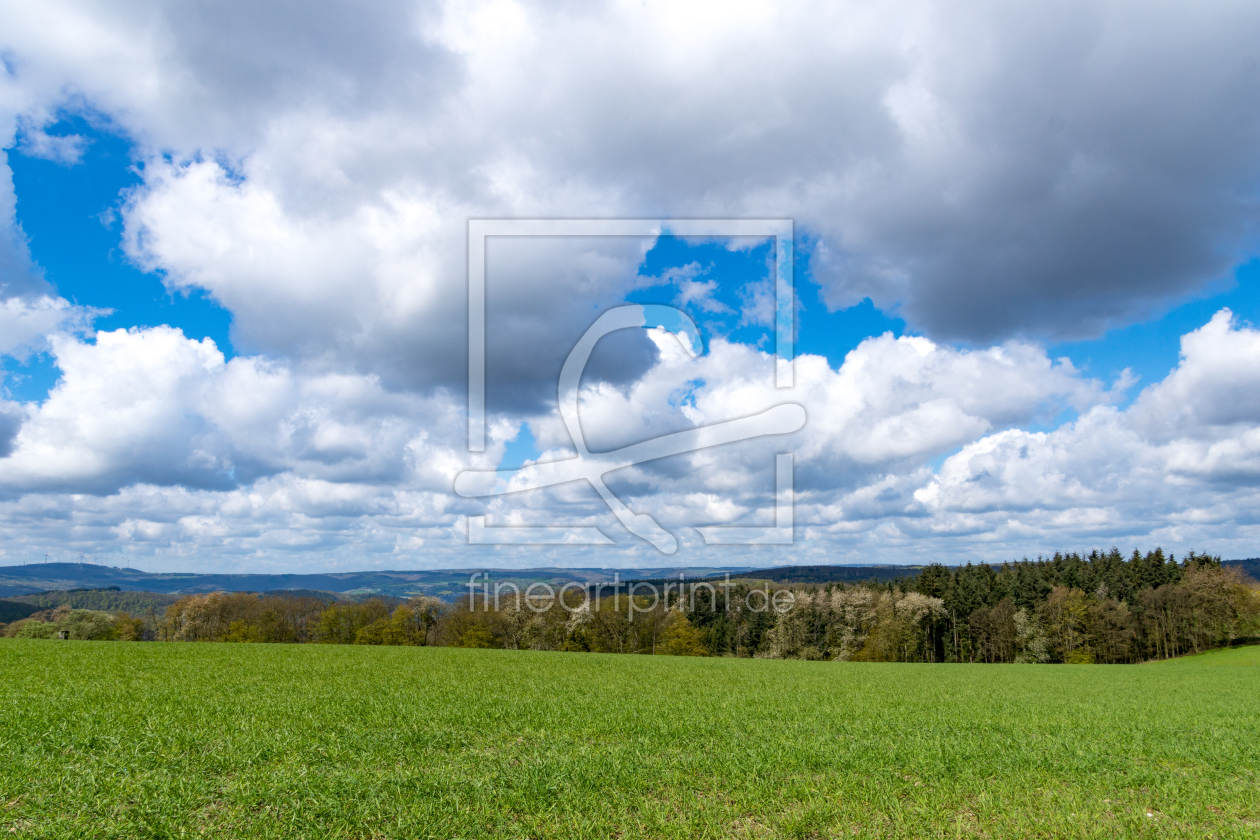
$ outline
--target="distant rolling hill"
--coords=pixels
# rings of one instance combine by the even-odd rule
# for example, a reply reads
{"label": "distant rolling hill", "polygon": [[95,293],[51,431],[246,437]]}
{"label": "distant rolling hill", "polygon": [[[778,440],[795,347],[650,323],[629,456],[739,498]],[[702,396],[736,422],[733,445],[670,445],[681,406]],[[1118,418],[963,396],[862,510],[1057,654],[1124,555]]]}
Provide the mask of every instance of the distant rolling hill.
{"label": "distant rolling hill", "polygon": [[0,568],[0,597],[79,589],[100,589],[117,586],[120,590],[183,594],[216,591],[267,592],[281,590],[317,590],[323,592],[403,597],[425,594],[450,600],[468,592],[468,583],[474,574],[479,574],[478,583],[488,575],[492,580],[524,583],[543,582],[558,586],[570,582],[586,583],[613,579],[615,573],[621,580],[673,576],[683,571],[690,579],[728,571],[733,574],[747,572],[748,566],[726,569],[711,567],[629,569],[563,569],[495,570],[381,571],[311,574],[223,574],[157,573],[84,563],[45,563]]}
{"label": "distant rolling hill", "polygon": [[0,599],[0,624],[9,623],[23,619],[40,610],[38,606]]}
{"label": "distant rolling hill", "polygon": [[1260,581],[1260,558],[1248,558],[1238,560],[1224,561],[1224,565],[1235,565],[1240,567],[1244,573],[1255,580]]}
{"label": "distant rolling hill", "polygon": [[[76,589],[103,589],[116,586],[123,591],[182,594],[216,591],[276,592],[306,590],[300,594],[345,593],[358,597],[374,595],[401,597],[424,594],[452,600],[466,594],[473,575],[480,575],[476,580],[511,581],[522,587],[536,581],[558,586],[571,582],[586,583],[612,580],[615,574],[621,581],[675,579],[681,573],[691,580],[722,575],[787,583],[887,581],[917,575],[921,566],[788,566],[759,569],[707,567],[619,569],[567,569],[489,570],[483,569],[420,571],[399,570],[311,574],[227,574],[153,573],[85,563],[48,563],[0,567],[0,598]],[[1226,561],[1227,565],[1237,565],[1250,576],[1260,581],[1260,558]]]}
{"label": "distant rolling hill", "polygon": [[868,566],[852,566],[834,565],[832,566],[788,566],[754,570],[739,574],[741,578],[773,581],[777,583],[795,583],[808,584],[838,582],[854,583],[873,581],[883,582],[917,575],[923,566],[894,566],[890,565]]}
{"label": "distant rolling hill", "polygon": [[[805,584],[839,582],[888,581],[915,576],[925,567],[921,566],[835,566],[787,566],[749,571],[741,574],[742,578],[769,580],[779,583],[800,583]],[[1250,577],[1260,581],[1260,558],[1223,561],[1223,565],[1240,567]]]}

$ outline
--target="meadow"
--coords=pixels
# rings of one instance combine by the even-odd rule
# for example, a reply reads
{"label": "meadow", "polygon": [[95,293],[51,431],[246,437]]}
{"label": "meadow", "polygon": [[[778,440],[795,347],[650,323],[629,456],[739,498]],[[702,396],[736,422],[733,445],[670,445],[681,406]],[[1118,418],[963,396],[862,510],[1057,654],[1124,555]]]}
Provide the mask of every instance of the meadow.
{"label": "meadow", "polygon": [[228,644],[146,644],[0,639],[0,834],[17,838],[148,837],[404,838],[501,837],[1257,837],[1260,828],[1260,647],[1235,648],[1167,661],[1130,666],[881,664],[558,653],[454,648]]}

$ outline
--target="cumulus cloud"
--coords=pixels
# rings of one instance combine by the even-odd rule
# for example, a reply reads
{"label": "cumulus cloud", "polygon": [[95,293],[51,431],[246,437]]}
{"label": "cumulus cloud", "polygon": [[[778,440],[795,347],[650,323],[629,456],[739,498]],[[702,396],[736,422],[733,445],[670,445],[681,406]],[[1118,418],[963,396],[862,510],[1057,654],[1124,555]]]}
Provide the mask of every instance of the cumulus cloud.
{"label": "cumulus cloud", "polygon": [[[459,304],[437,291],[458,285],[463,220],[471,215],[786,215],[815,239],[812,269],[836,307],[870,297],[931,337],[989,341],[1015,336],[1091,336],[1222,278],[1255,245],[1260,109],[1254,91],[1260,68],[1251,48],[1260,20],[1253,4],[1220,4],[1210,15],[1134,2],[1070,3],[1016,10],[997,3],[948,10],[933,4],[789,6],[749,3],[713,14],[694,6],[613,3],[579,8],[498,1],[474,4],[339,6],[289,15],[277,4],[18,5],[7,12],[11,113],[85,104],[105,112],[152,153],[166,151],[176,164],[150,167],[129,223],[139,256],[170,269],[174,283],[244,285],[258,266],[291,260],[295,246],[330,260],[303,285],[282,281],[250,302],[228,294],[241,319],[281,298],[305,312],[330,273],[381,282],[390,273],[420,278],[393,312],[444,314]],[[180,260],[212,250],[191,228],[234,208],[262,226],[247,241],[250,265],[228,262],[217,279]],[[329,341],[354,344],[341,299],[320,311],[311,325]],[[155,211],[184,209],[144,248]]]}
{"label": "cumulus cloud", "polygon": [[[247,349],[293,358],[309,367],[371,372],[404,387],[461,389],[466,379],[466,328],[465,223],[472,209],[394,192],[343,215],[293,216],[264,185],[233,178],[216,162],[201,161],[182,166],[157,163],[148,177],[151,188],[135,194],[127,209],[126,247],[145,268],[167,271],[167,284],[179,289],[204,288],[234,314],[233,341]],[[578,340],[594,306],[615,304],[644,279],[636,274],[650,239],[584,237],[531,239],[494,237],[487,242],[487,319],[496,326],[487,338],[487,374],[493,395],[507,408],[534,405],[553,389],[565,348]],[[635,345],[621,366],[607,353],[592,366],[593,373],[620,381],[646,368],[645,346]]]}
{"label": "cumulus cloud", "polygon": [[47,296],[51,290],[38,268],[32,263],[25,235],[16,221],[16,198],[13,187],[12,175],[7,165],[7,155],[0,151],[0,201],[0,296],[26,298]]}
{"label": "cumulus cloud", "polygon": [[88,139],[80,135],[51,135],[41,128],[27,125],[22,132],[18,144],[19,151],[26,156],[44,159],[63,165],[73,165],[79,163],[89,143]]}
{"label": "cumulus cloud", "polygon": [[1125,534],[1156,534],[1178,542],[1245,541],[1255,536],[1256,477],[1260,477],[1260,443],[1252,394],[1260,384],[1260,332],[1233,322],[1230,311],[1222,310],[1205,326],[1183,337],[1181,363],[1166,379],[1145,389],[1128,409],[1096,406],[1076,421],[1047,433],[1009,429],[968,444],[944,462],[939,472],[913,494],[936,528],[947,529],[965,524],[992,534],[1055,531],[1080,539]]}
{"label": "cumulus cloud", "polygon": [[[835,370],[821,356],[798,357],[794,389],[775,389],[773,356],[745,345],[714,338],[706,355],[691,360],[672,336],[655,329],[650,334],[659,349],[658,365],[628,387],[597,383],[583,390],[579,411],[586,443],[594,451],[606,451],[670,433],[752,415],[789,401],[803,406],[809,419],[802,431],[782,437],[765,437],[638,465],[609,475],[609,486],[637,511],[648,512],[666,524],[685,529],[684,540],[698,541],[687,526],[702,524],[763,524],[773,521],[775,452],[795,452],[799,522],[820,523],[842,515],[834,505],[839,494],[859,493],[891,476],[913,475],[921,483],[924,464],[996,429],[1053,414],[1069,404],[1083,408],[1108,402],[1118,396],[1098,382],[1085,379],[1066,362],[1052,362],[1039,347],[1015,343],[982,351],[959,350],[920,338],[885,335],[866,340]],[[491,513],[512,522],[551,523],[559,511],[592,525],[608,517],[602,503],[585,484],[556,491],[510,496],[490,504]],[[535,418],[530,425],[545,462],[574,456],[568,432],[554,413]],[[880,516],[923,515],[912,497],[918,483],[879,494]]]}
{"label": "cumulus cloud", "polygon": [[63,332],[79,332],[87,330],[95,311],[89,308],[74,306],[64,299],[41,295],[37,297],[12,297],[0,299],[0,353],[25,358],[31,351],[42,351],[47,348],[47,337],[51,334]]}
{"label": "cumulus cloud", "polygon": [[1255,387],[1260,381],[1260,334],[1254,328],[1241,326],[1228,309],[1221,309],[1205,326],[1181,337],[1181,362],[1162,383],[1143,392],[1132,409],[1135,424],[1151,438],[1162,442],[1184,436],[1197,437],[1233,434],[1255,424],[1260,415],[1260,391]]}
{"label": "cumulus cloud", "polygon": [[[1185,338],[1182,364],[1123,409],[1113,404],[1122,395],[1025,343],[968,351],[916,337],[866,339],[835,369],[819,356],[800,357],[794,389],[774,389],[771,355],[717,338],[697,360],[659,329],[648,332],[658,356],[646,373],[627,385],[589,381],[582,391],[580,414],[589,445],[598,451],[798,401],[810,419],[795,435],[749,441],[630,467],[610,475],[610,485],[633,509],[650,513],[679,534],[685,548],[700,543],[690,525],[772,522],[774,453],[795,452],[798,527],[808,537],[791,550],[799,561],[985,556],[1000,559],[1031,539],[1112,540],[1137,535],[1179,545],[1244,544],[1254,529],[1246,512],[1255,501],[1260,444],[1255,425],[1221,410],[1231,394],[1260,384],[1260,335],[1223,314]],[[494,524],[588,524],[602,527],[622,543],[618,563],[653,562],[652,550],[622,533],[594,491],[581,482],[479,502],[454,498],[449,488],[458,471],[496,465],[516,427],[502,418],[491,424],[490,451],[475,459],[463,450],[461,404],[386,391],[375,377],[306,373],[256,356],[225,360],[210,341],[193,341],[169,328],[99,333],[94,344],[59,335],[52,344],[65,377],[43,405],[21,406],[24,421],[0,467],[1,513],[14,523],[61,504],[58,534],[83,544],[126,545],[131,552],[197,557],[210,550],[226,562],[283,567],[285,557],[317,554],[326,567],[366,553],[450,565],[468,561],[461,517],[485,512]],[[571,457],[570,441],[554,413],[530,420],[544,460]],[[1018,428],[1074,406],[1080,418],[1046,433]],[[10,554],[55,528],[47,522],[23,531]],[[516,550],[495,554],[495,562],[528,565],[538,558]],[[1201,407],[1191,417],[1164,409],[1188,404]]]}
{"label": "cumulus cloud", "polygon": [[[783,392],[772,387],[773,358],[751,347],[714,340],[707,355],[692,361],[659,332],[660,363],[629,389],[602,385],[585,390],[580,408],[587,441],[596,451],[760,411],[787,400],[802,403],[810,418],[804,430],[780,439],[766,438],[633,467],[612,475],[610,485],[632,505],[672,525],[773,522],[773,453],[791,450],[796,456],[797,521],[809,538],[793,552],[797,559],[925,559],[954,556],[959,547],[997,560],[1027,550],[1028,541],[1054,540],[1056,545],[1102,544],[1142,537],[1181,546],[1224,545],[1243,551],[1257,533],[1252,510],[1260,468],[1260,433],[1248,395],[1260,388],[1260,332],[1235,322],[1227,309],[1184,338],[1182,362],[1167,378],[1144,389],[1128,408],[1121,408],[1125,379],[1106,387],[1032,345],[1014,343],[970,352],[916,337],[866,339],[836,370],[814,355],[797,358],[795,388]],[[571,457],[567,433],[555,416],[534,419],[534,436],[547,450],[541,461]],[[491,508],[520,522],[555,519],[556,503],[528,499]],[[1069,406],[1080,412],[1079,418],[1046,432],[1014,428],[1050,419]],[[579,488],[567,499],[571,514],[584,502],[598,513],[599,499]]]}
{"label": "cumulus cloud", "polygon": [[[20,407],[25,417],[8,457],[0,459],[0,488],[9,493],[53,491],[105,494],[136,484],[224,490],[280,474],[333,484],[406,485],[416,489],[447,490],[456,469],[470,458],[451,456],[462,443],[460,418],[452,401],[442,395],[428,398],[384,391],[376,377],[339,374],[297,376],[289,366],[257,357],[237,357],[228,362],[210,339],[196,341],[169,327],[99,332],[90,343],[66,334],[55,335],[50,344],[62,376],[44,402]],[[490,457],[502,455],[501,433]]]}

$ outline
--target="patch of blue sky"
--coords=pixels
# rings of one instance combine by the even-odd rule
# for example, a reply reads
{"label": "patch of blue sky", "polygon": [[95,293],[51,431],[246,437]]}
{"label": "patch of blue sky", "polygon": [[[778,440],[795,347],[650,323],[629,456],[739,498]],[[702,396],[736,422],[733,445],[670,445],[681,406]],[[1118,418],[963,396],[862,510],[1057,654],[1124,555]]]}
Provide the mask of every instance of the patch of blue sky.
{"label": "patch of blue sky", "polygon": [[1158,317],[1111,330],[1097,339],[1056,344],[1047,349],[1052,358],[1067,357],[1087,375],[1111,383],[1126,367],[1139,378],[1136,386],[1129,389],[1124,405],[1129,403],[1144,388],[1165,378],[1179,364],[1181,336],[1203,326],[1221,309],[1228,307],[1242,324],[1260,325],[1260,261],[1254,259],[1234,269],[1232,281],[1227,289],[1194,297],[1170,308]]}
{"label": "patch of blue sky", "polygon": [[[775,308],[772,240],[753,244],[737,239],[694,242],[680,237],[662,236],[647,254],[639,272],[646,284],[626,298],[631,302],[668,304],[685,310],[707,334],[772,351],[774,347],[773,322]],[[899,337],[905,330],[904,322],[879,310],[867,299],[848,309],[830,312],[822,299],[821,288],[810,279],[808,249],[799,249],[795,255],[794,281],[797,315],[794,355],[811,354],[824,356],[833,368],[839,368],[846,355],[866,339],[889,331]]]}
{"label": "patch of blue sky", "polygon": [[519,427],[515,438],[507,443],[504,455],[499,464],[498,469],[517,469],[525,465],[526,461],[536,461],[541,455],[528,424],[522,423]]}
{"label": "patch of blue sky", "polygon": [[963,446],[955,446],[928,459],[926,466],[934,473],[939,473],[946,460],[952,456],[962,451]]}
{"label": "patch of blue sky", "polygon": [[1080,416],[1078,411],[1071,407],[1062,407],[1052,415],[1043,416],[1019,427],[1030,432],[1042,432],[1047,433],[1052,432],[1076,421]]}
{"label": "patch of blue sky", "polygon": [[866,339],[890,332],[897,338],[906,333],[905,321],[879,310],[868,297],[848,308],[830,311],[823,299],[821,285],[813,282],[810,270],[810,249],[801,247],[795,255],[797,308],[796,355],[812,354],[826,357],[831,368],[838,370],[847,355]]}
{"label": "patch of blue sky", "polygon": [[695,322],[677,308],[650,304],[642,305],[645,329],[659,327],[679,337],[680,341],[685,342],[696,355],[702,354],[704,350],[703,339]]}
{"label": "patch of blue sky", "polygon": [[719,239],[697,242],[674,236],[660,236],[638,270],[644,285],[627,296],[627,302],[673,306],[685,312],[696,322],[704,338],[719,336],[730,341],[772,349],[773,287],[770,272],[773,240],[752,244],[746,239]]}
{"label": "patch of blue sky", "polygon": [[30,354],[25,360],[6,355],[0,363],[0,367],[3,371],[3,391],[5,398],[18,402],[43,402],[60,377],[61,372],[50,353]]}
{"label": "patch of blue sky", "polygon": [[706,386],[706,380],[697,378],[689,380],[682,386],[671,392],[668,398],[668,403],[674,408],[689,407],[694,408],[696,404],[695,394]]}
{"label": "patch of blue sky", "polygon": [[[6,150],[17,199],[17,219],[28,239],[32,258],[59,295],[76,304],[112,311],[95,319],[97,330],[171,325],[193,339],[211,338],[228,359],[235,354],[229,337],[231,314],[204,293],[172,293],[165,288],[160,275],[137,268],[123,253],[119,212],[128,191],[141,184],[140,163],[133,158],[133,145],[100,119],[67,116],[45,130],[53,137],[81,136],[85,142],[79,162],[67,164],[23,152],[22,137],[14,148]],[[18,379],[8,385],[27,399],[41,400],[57,379],[55,365],[45,356],[25,364],[6,358],[4,368]]]}

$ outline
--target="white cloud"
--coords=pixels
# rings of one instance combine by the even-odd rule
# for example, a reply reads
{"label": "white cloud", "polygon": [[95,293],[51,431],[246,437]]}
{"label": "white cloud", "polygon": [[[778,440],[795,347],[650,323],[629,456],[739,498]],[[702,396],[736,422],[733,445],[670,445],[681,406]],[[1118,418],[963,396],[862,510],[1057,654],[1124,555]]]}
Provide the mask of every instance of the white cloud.
{"label": "white cloud", "polygon": [[[1182,365],[1122,410],[1110,404],[1118,395],[1024,343],[967,352],[915,337],[867,339],[835,370],[817,356],[797,359],[797,387],[783,392],[771,386],[772,356],[716,338],[705,355],[691,361],[670,335],[649,331],[660,352],[657,364],[627,387],[595,382],[583,389],[582,420],[589,444],[597,451],[798,400],[810,415],[806,428],[787,438],[765,438],[633,467],[610,476],[613,489],[634,509],[650,513],[679,534],[685,551],[699,544],[689,525],[770,522],[774,452],[796,452],[797,523],[806,537],[788,555],[802,562],[1010,556],[1033,543],[1105,544],[1137,539],[1187,547],[1247,545],[1260,456],[1259,424],[1211,408],[1228,405],[1230,393],[1260,385],[1258,334],[1221,314],[1185,339]],[[20,527],[6,557],[56,535],[61,544],[124,548],[132,555],[214,562],[235,568],[330,567],[378,556],[399,564],[458,565],[487,559],[462,545],[462,514],[488,512],[494,524],[591,524],[603,527],[622,544],[613,562],[629,565],[657,562],[651,550],[620,532],[597,495],[582,483],[494,499],[486,506],[453,497],[450,484],[459,470],[496,464],[516,426],[504,419],[491,424],[493,446],[475,461],[463,451],[462,407],[451,400],[388,393],[374,377],[302,372],[256,356],[225,361],[210,341],[195,342],[168,328],[99,333],[94,345],[60,335],[52,343],[65,377],[42,406],[28,406],[11,455],[0,460],[0,484],[9,494],[0,515]],[[565,457],[569,442],[555,415],[537,415],[530,424],[546,459]],[[1079,419],[1046,433],[1017,428],[1070,405],[1083,411]],[[494,554],[494,563],[530,566],[538,557],[517,549]],[[1163,405],[1202,405],[1208,419],[1187,420]],[[591,562],[585,550],[571,547],[552,559]],[[35,510],[62,510],[61,518],[38,519]],[[727,550],[728,563],[749,561]]]}
{"label": "white cloud", "polygon": [[1260,411],[1251,395],[1260,385],[1260,332],[1233,323],[1228,310],[1222,310],[1205,326],[1183,337],[1181,363],[1166,379],[1145,389],[1127,410],[1098,406],[1071,423],[1047,433],[1007,430],[972,443],[945,461],[939,473],[913,495],[938,524],[976,518],[998,533],[1022,525],[1031,533],[1057,532],[1077,540],[1138,534],[1200,545],[1237,545],[1242,552],[1257,535],[1252,512],[1260,496]]}
{"label": "white cloud", "polygon": [[0,299],[0,354],[8,354],[24,360],[32,351],[39,352],[47,349],[47,335],[65,330],[75,332],[85,330],[96,312],[90,309],[73,306],[65,299],[42,295],[28,298],[14,297]]}
{"label": "white cloud", "polygon": [[1182,337],[1180,364],[1164,381],[1142,393],[1133,408],[1134,423],[1153,439],[1163,441],[1182,436],[1199,437],[1229,436],[1254,426],[1260,415],[1260,334],[1254,328],[1238,324],[1227,308],[1214,315],[1208,324]]}
{"label": "white cloud", "polygon": [[[424,397],[386,392],[374,375],[296,374],[289,366],[257,357],[238,357],[227,362],[211,340],[196,341],[169,327],[98,332],[92,344],[64,334],[52,337],[52,352],[63,375],[43,403],[23,406],[25,417],[9,457],[0,460],[0,488],[9,492],[54,491],[111,493],[138,483],[224,489],[276,474],[336,484],[401,485],[430,490],[448,490],[455,472],[471,459],[463,453],[457,409],[447,396]],[[502,455],[501,435],[490,457]]]}
{"label": "white cloud", "polygon": [[731,311],[729,307],[716,299],[714,295],[718,287],[717,280],[699,281],[688,281],[679,282],[679,292],[674,303],[680,307],[694,306],[702,311],[718,313]]}
{"label": "white cloud", "polygon": [[[1035,346],[1017,343],[976,351],[959,350],[920,338],[883,336],[865,340],[836,371],[816,356],[797,358],[795,388],[781,392],[771,386],[772,357],[751,348],[714,340],[707,355],[693,362],[661,335],[661,364],[627,390],[604,385],[585,390],[581,412],[587,441],[597,452],[695,425],[751,414],[783,401],[799,401],[810,415],[806,428],[786,439],[769,438],[645,465],[614,474],[612,484],[636,510],[648,511],[670,525],[714,524],[715,498],[745,522],[772,522],[773,452],[793,451],[796,457],[797,521],[809,538],[791,552],[797,559],[902,560],[963,556],[1005,560],[1034,546],[1063,548],[1137,541],[1245,552],[1258,533],[1251,512],[1260,497],[1260,413],[1245,396],[1260,388],[1260,332],[1233,323],[1227,310],[1183,339],[1183,362],[1166,379],[1145,389],[1127,410],[1112,404],[1124,394],[1084,378],[1065,361],[1054,362]],[[534,434],[551,458],[566,457],[567,434],[555,416],[534,419]],[[1050,419],[1068,405],[1082,412],[1078,419],[1046,432],[1018,428]],[[534,520],[542,523],[554,510],[534,501]],[[600,502],[589,494],[584,499],[598,514]]]}
{"label": "white cloud", "polygon": [[[1050,361],[1039,347],[1016,343],[981,351],[963,351],[913,337],[880,336],[863,341],[835,371],[819,356],[802,356],[795,361],[796,387],[784,391],[773,387],[773,356],[750,347],[714,338],[707,354],[693,361],[663,331],[650,332],[661,353],[657,367],[627,388],[602,383],[584,390],[580,410],[585,438],[592,451],[604,451],[672,432],[754,414],[785,402],[800,402],[809,418],[804,430],[783,438],[765,438],[630,468],[610,478],[641,507],[677,525],[712,523],[713,499],[723,498],[743,515],[767,519],[772,501],[774,452],[791,451],[797,455],[796,488],[820,518],[849,515],[835,505],[838,498],[894,476],[915,476],[921,483],[926,463],[995,430],[1053,415],[1069,404],[1082,408],[1109,402],[1118,395],[1084,378],[1067,363]],[[537,416],[530,425],[546,460],[565,457],[571,442],[557,415]],[[881,513],[897,516],[916,506],[910,496],[915,487],[903,487],[899,504],[884,505]],[[600,502],[588,497],[597,512]]]}
{"label": "white cloud", "polygon": [[[520,2],[362,7],[327,3],[296,20],[267,4],[46,4],[6,9],[8,66],[2,85],[10,133],[18,115],[40,120],[64,106],[97,108],[136,138],[150,160],[128,229],[154,232],[154,248],[138,253],[171,270],[174,283],[208,284],[245,321],[278,298],[315,316],[311,329],[342,350],[362,337],[345,327],[344,300],[313,312],[311,297],[332,275],[383,293],[392,275],[418,278],[410,290],[381,296],[386,312],[444,314],[454,305],[437,298],[459,279],[463,220],[472,215],[785,215],[815,242],[812,268],[836,306],[870,296],[933,337],[1003,340],[1014,335],[1090,336],[1223,277],[1234,261],[1254,250],[1257,216],[1249,187],[1260,175],[1252,47],[1260,16],[1249,4],[1226,4],[1208,15],[1132,2],[1072,3],[1018,12],[996,3],[949,11],[932,4],[747,5],[681,12],[672,4],[609,4],[578,9]],[[239,287],[256,283],[257,271],[292,258],[311,269],[308,285],[281,280],[252,298]],[[202,262],[225,229],[242,237],[243,248],[216,273]],[[234,210],[261,226],[253,237],[220,214]],[[230,164],[244,187],[211,173],[212,159]],[[194,164],[184,178],[156,155]],[[155,225],[159,207],[184,211]]]}
{"label": "white cloud", "polygon": [[18,145],[19,151],[24,155],[43,159],[67,166],[79,163],[89,143],[88,139],[79,135],[49,135],[43,129],[28,125],[22,133]]}

